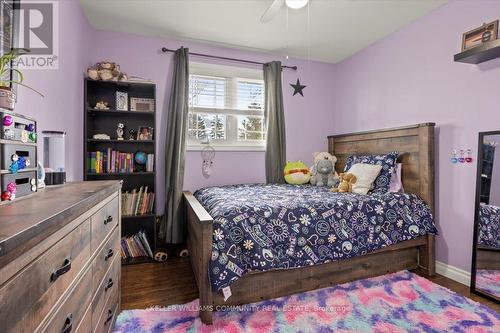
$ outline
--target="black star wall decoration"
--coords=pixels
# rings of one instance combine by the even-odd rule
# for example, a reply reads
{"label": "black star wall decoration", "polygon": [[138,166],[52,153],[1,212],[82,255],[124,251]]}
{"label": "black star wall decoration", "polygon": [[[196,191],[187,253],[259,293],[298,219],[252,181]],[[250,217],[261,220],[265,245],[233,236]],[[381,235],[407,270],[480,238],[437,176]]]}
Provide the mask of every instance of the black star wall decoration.
{"label": "black star wall decoration", "polygon": [[300,81],[297,77],[297,81],[296,84],[290,84],[294,89],[293,96],[294,96],[298,93],[303,97],[304,97],[303,93],[303,89],[306,88],[306,85],[302,85],[301,86]]}

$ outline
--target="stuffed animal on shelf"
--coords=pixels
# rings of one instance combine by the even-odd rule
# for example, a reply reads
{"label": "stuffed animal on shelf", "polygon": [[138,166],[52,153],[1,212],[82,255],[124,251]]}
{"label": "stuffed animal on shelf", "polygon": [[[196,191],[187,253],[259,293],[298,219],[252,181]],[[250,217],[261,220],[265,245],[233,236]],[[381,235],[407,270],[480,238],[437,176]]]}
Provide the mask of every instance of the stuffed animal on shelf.
{"label": "stuffed animal on shelf", "polygon": [[305,184],[309,182],[311,177],[311,173],[307,165],[300,161],[293,162],[287,161],[284,170],[284,175],[285,181],[289,184],[300,185]]}
{"label": "stuffed animal on shelf", "polygon": [[331,187],[335,185],[338,181],[338,175],[335,169],[335,165],[337,158],[327,152],[316,152],[313,154],[314,158],[314,163],[311,169],[311,184],[318,186],[327,186]]}
{"label": "stuffed animal on shelf", "polygon": [[333,192],[346,193],[350,193],[352,192],[353,184],[355,184],[357,180],[357,178],[354,174],[350,173],[341,173],[339,176],[340,182],[337,188],[332,188],[331,191]]}
{"label": "stuffed animal on shelf", "polygon": [[89,78],[93,80],[97,80],[110,81],[110,80],[117,81],[127,81],[127,75],[120,70],[120,66],[115,63],[106,61],[102,61],[92,66],[87,69],[87,74]]}

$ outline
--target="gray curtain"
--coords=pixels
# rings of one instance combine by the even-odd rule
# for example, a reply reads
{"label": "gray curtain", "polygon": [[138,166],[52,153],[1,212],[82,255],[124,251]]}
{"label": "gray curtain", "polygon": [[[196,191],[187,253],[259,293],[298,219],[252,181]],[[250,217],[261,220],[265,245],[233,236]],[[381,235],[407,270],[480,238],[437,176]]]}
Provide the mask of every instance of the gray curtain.
{"label": "gray curtain", "polygon": [[265,115],[267,131],[267,141],[265,161],[266,175],[266,179],[267,183],[284,183],[284,169],[286,161],[286,149],[285,126],[282,86],[282,75],[281,62],[276,61],[264,64],[263,69],[264,73],[265,95]]}
{"label": "gray curtain", "polygon": [[181,243],[183,240],[185,227],[183,210],[181,206],[184,174],[185,156],[185,147],[186,125],[188,113],[189,69],[188,52],[188,48],[179,48],[174,55],[174,61],[173,74],[168,111],[166,138],[165,145],[166,149],[165,162],[165,179],[166,193],[165,214],[160,226],[159,237],[163,239],[168,243]]}

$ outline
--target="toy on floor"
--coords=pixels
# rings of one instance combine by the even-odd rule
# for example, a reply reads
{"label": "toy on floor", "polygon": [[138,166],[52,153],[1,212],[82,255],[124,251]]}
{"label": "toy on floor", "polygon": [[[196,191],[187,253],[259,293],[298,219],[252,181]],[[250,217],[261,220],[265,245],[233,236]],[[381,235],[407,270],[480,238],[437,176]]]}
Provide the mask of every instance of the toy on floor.
{"label": "toy on floor", "polygon": [[337,173],[335,170],[335,165],[337,158],[327,152],[316,152],[313,154],[314,158],[314,164],[312,168],[311,184],[317,186],[328,186],[330,187],[335,186],[339,178]]}
{"label": "toy on floor", "polygon": [[350,173],[340,173],[339,178],[340,182],[337,188],[332,188],[331,191],[333,192],[346,193],[350,193],[352,192],[353,184],[355,184],[357,180],[357,178],[354,174]]}
{"label": "toy on floor", "polygon": [[307,165],[300,161],[294,162],[287,162],[284,169],[284,177],[285,181],[289,184],[300,185],[305,184],[309,182],[311,178],[311,173]]}
{"label": "toy on floor", "polygon": [[165,262],[168,258],[168,254],[166,250],[162,249],[157,249],[154,254],[154,260],[158,262]]}

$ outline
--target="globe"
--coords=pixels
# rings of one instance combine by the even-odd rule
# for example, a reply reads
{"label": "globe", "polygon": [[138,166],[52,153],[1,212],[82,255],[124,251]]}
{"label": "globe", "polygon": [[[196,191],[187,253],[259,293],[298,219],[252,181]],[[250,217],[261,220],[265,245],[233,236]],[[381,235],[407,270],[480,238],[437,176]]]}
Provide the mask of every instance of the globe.
{"label": "globe", "polygon": [[141,151],[135,153],[135,157],[134,158],[136,163],[140,165],[142,165],[146,164],[147,160],[147,154]]}

